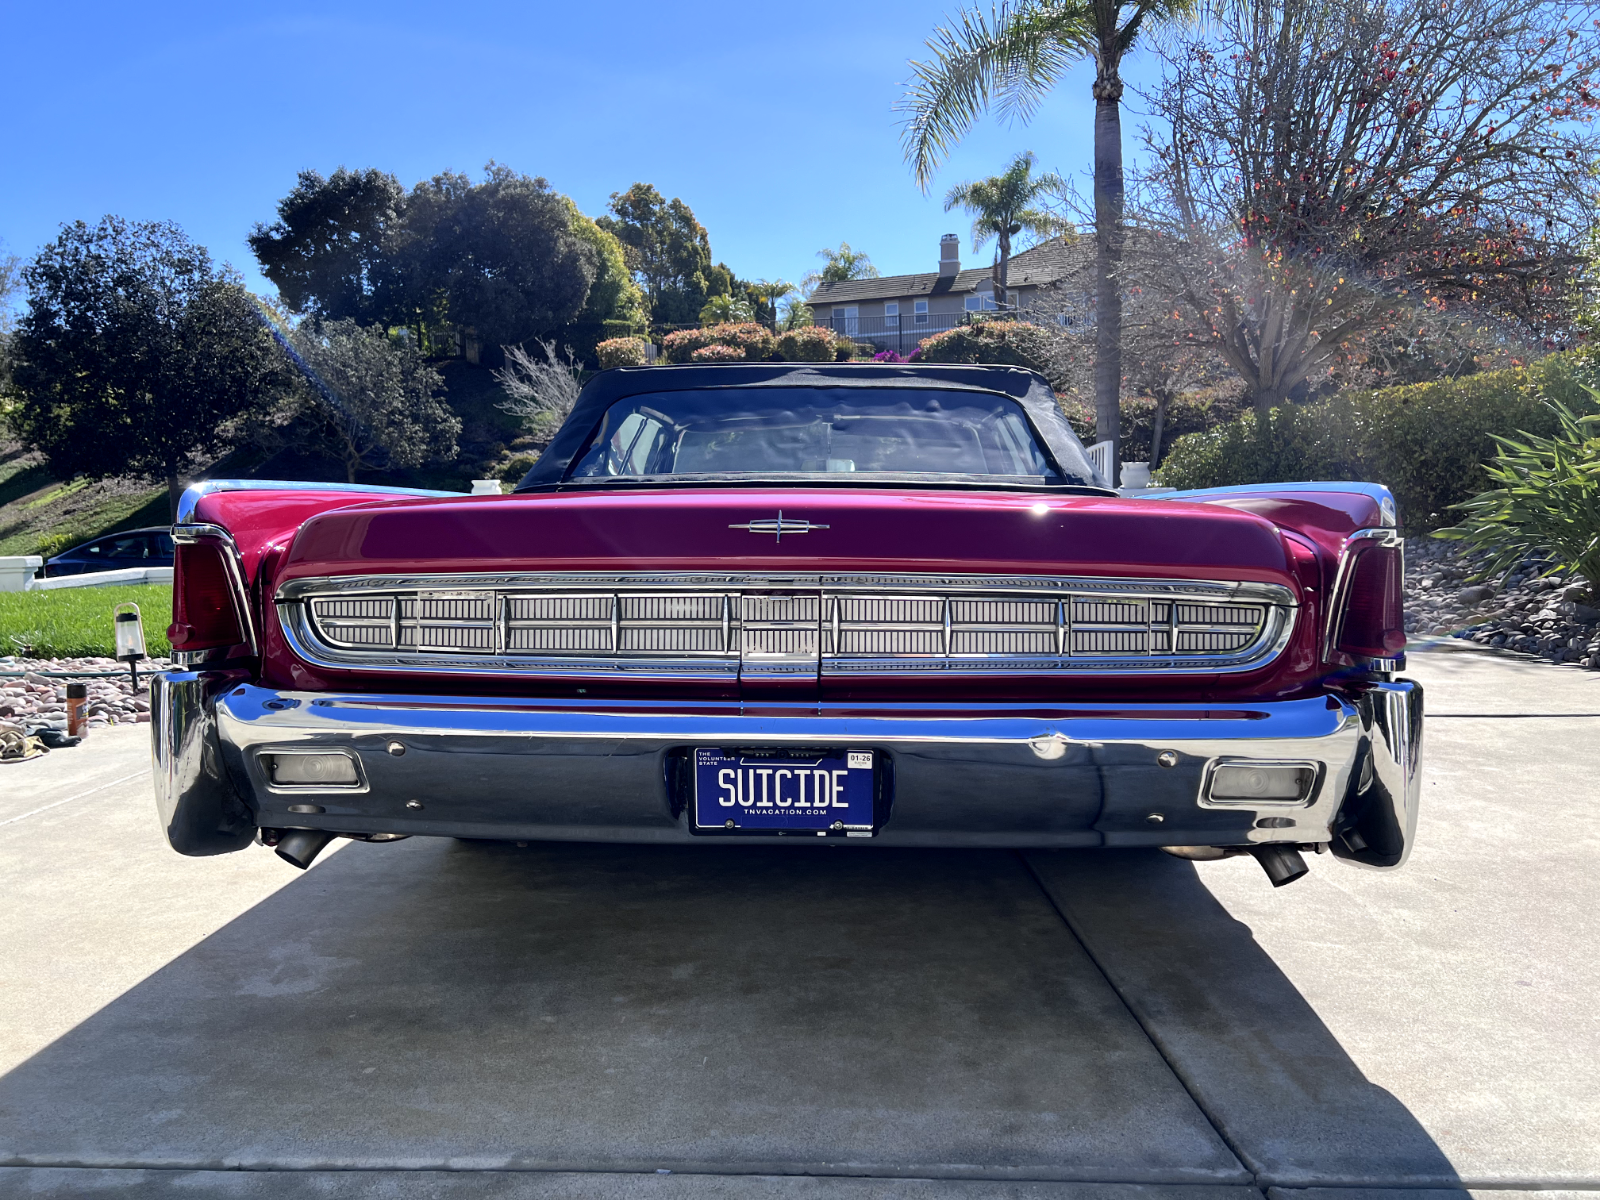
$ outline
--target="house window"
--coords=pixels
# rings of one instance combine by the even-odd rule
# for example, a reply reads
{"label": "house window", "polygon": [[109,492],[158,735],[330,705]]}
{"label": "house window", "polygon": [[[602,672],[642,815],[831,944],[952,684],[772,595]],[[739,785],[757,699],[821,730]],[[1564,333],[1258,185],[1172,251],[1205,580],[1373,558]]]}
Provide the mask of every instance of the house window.
{"label": "house window", "polygon": [[996,310],[997,306],[993,292],[982,294],[981,301],[981,305],[984,310]]}
{"label": "house window", "polygon": [[964,303],[966,311],[971,312],[978,311],[979,307],[979,298],[975,295],[965,297]]}
{"label": "house window", "polygon": [[884,302],[884,314],[885,330],[898,328],[899,314],[899,306],[897,302]]}
{"label": "house window", "polygon": [[835,332],[853,336],[859,334],[859,310],[856,305],[846,307],[834,307],[833,312],[833,327]]}
{"label": "house window", "polygon": [[928,323],[928,302],[925,300],[914,301],[914,324],[924,325]]}

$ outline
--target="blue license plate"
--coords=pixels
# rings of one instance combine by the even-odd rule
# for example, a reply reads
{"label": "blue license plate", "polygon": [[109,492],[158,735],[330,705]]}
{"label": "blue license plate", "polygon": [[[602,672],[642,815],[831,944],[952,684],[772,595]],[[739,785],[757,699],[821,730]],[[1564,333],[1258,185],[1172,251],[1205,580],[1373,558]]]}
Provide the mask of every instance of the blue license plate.
{"label": "blue license plate", "polygon": [[747,833],[760,832],[815,831],[817,835],[868,836],[873,832],[874,786],[874,752],[852,750],[821,754],[764,752],[698,748],[694,752],[694,818],[697,829]]}

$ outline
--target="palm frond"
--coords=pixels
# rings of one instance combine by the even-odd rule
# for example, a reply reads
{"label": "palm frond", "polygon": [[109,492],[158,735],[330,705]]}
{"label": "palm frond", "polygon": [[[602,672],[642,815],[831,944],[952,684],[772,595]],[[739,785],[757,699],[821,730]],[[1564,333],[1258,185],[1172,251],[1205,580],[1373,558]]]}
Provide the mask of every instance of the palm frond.
{"label": "palm frond", "polygon": [[998,103],[1004,116],[1027,120],[1059,77],[1092,46],[1093,19],[1089,8],[1079,0],[1003,0],[986,14],[976,7],[962,10],[949,26],[939,28],[926,43],[932,58],[911,62],[912,78],[896,109],[906,115],[902,123],[902,146],[919,185],[925,192],[938,165],[990,105]]}

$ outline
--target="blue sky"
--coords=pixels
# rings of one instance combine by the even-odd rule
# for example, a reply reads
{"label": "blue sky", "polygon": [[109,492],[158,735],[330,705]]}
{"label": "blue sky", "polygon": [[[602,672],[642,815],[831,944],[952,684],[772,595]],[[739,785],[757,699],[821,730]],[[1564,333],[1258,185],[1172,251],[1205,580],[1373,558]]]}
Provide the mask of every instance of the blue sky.
{"label": "blue sky", "polygon": [[[869,253],[885,275],[933,269],[940,233],[960,232],[968,262],[967,223],[941,209],[944,190],[959,180],[995,173],[1017,149],[1034,149],[1044,167],[1082,177],[1089,168],[1092,114],[1089,67],[1077,69],[1028,127],[984,121],[940,172],[930,197],[919,193],[901,157],[894,103],[926,36],[951,5],[900,0],[833,6],[678,1],[502,4],[280,3],[271,6],[6,2],[7,121],[0,193],[0,235],[8,251],[29,255],[69,220],[115,213],[134,219],[171,219],[264,291],[244,239],[255,220],[269,220],[300,169],[377,166],[409,185],[446,168],[478,173],[490,158],[547,179],[592,215],[603,213],[609,194],[641,179],[687,201],[710,232],[713,253],[743,277],[797,279],[816,264],[815,250],[844,240]],[[1131,153],[1138,117],[1125,115],[1125,139]]]}

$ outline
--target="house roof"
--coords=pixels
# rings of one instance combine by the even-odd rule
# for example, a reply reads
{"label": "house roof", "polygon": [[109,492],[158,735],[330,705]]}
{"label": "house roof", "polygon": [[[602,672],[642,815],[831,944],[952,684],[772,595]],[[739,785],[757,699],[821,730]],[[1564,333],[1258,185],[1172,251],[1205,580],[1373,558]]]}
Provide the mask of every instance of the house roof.
{"label": "house roof", "polygon": [[[834,282],[821,282],[807,300],[812,305],[847,304],[861,301],[971,293],[993,276],[993,266],[986,266],[961,270],[956,276],[940,276],[937,272]],[[1011,256],[1008,269],[1011,287],[1046,285],[1060,281],[1079,269],[1083,252],[1079,243],[1065,243],[1058,237]]]}

